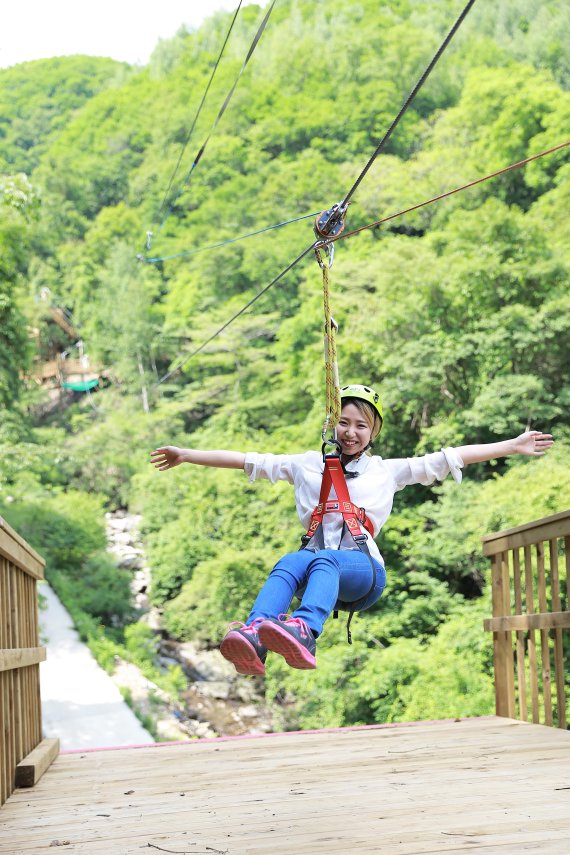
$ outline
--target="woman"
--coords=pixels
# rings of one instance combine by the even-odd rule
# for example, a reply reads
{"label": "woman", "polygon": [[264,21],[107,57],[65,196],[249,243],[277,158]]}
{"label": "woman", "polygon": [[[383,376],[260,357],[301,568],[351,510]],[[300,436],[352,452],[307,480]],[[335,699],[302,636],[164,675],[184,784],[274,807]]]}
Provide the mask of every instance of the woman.
{"label": "woman", "polygon": [[[390,515],[394,494],[408,485],[417,484],[429,485],[442,480],[450,473],[456,482],[461,482],[463,466],[515,454],[542,456],[553,443],[552,435],[530,430],[515,438],[495,443],[451,447],[416,458],[383,459],[366,453],[382,428],[383,414],[378,394],[370,387],[354,384],[341,388],[342,411],[336,432],[342,466],[354,506],[365,509],[372,535],[363,525],[360,532],[366,536],[366,547],[362,551],[351,538],[346,538],[343,516],[338,512],[325,513],[322,524],[323,548],[305,548],[285,555],[276,564],[256,599],[245,623],[234,622],[221,643],[220,651],[241,674],[264,674],[267,650],[280,653],[291,667],[309,670],[316,667],[316,642],[326,620],[335,608],[355,607],[358,612],[368,608],[380,598],[385,586],[384,562],[374,539]],[[324,466],[322,455],[315,451],[291,455],[260,454],[256,452],[206,451],[166,446],[156,449],[150,456],[157,470],[163,471],[184,463],[244,470],[251,482],[263,477],[273,482],[284,480],[294,485],[297,513],[306,529],[319,498]],[[290,617],[287,612],[296,593],[302,600]]]}

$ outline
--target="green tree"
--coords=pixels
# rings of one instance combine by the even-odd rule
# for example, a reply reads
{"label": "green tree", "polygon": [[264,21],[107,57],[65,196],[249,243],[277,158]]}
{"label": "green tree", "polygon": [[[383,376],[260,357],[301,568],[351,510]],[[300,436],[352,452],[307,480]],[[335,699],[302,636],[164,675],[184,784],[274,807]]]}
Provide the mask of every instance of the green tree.
{"label": "green tree", "polygon": [[0,410],[12,407],[20,396],[21,374],[29,365],[30,350],[22,304],[22,278],[26,271],[29,260],[30,224],[33,220],[39,204],[38,196],[24,174],[14,176],[0,175]]}

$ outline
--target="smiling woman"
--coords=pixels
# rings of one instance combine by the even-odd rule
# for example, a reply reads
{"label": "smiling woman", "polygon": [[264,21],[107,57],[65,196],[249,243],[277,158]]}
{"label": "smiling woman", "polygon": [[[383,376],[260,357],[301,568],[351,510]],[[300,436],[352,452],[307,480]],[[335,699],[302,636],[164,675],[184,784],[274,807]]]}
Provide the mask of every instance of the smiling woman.
{"label": "smiling woman", "polygon": [[[342,388],[336,455],[322,455],[315,451],[292,455],[250,452],[246,454],[234,451],[202,451],[163,445],[151,454],[151,460],[160,472],[185,463],[243,470],[250,480],[287,481],[294,486],[298,517],[307,530],[300,550],[285,555],[278,561],[258,595],[245,622],[233,622],[219,649],[240,674],[263,675],[268,651],[280,654],[293,669],[314,669],[316,665],[316,640],[333,610],[343,609],[351,614],[369,608],[381,597],[386,581],[384,561],[374,540],[390,515],[395,493],[413,484],[430,485],[451,475],[460,484],[463,466],[513,454],[541,456],[553,445],[552,436],[531,430],[513,439],[496,443],[451,447],[419,457],[383,460],[366,452],[382,427],[383,413],[378,393],[366,385],[353,384]],[[301,603],[290,616],[286,613],[296,595]],[[345,479],[351,479],[349,492]]]}
{"label": "smiling woman", "polygon": [[[159,39],[172,37],[181,27],[196,28],[207,17],[219,11],[228,11],[237,7],[237,0],[193,0],[192,4],[184,0],[167,0],[160,6],[160,14],[142,14],[140,4],[132,0],[124,0],[120,3],[102,0],[96,4],[78,4],[70,0],[53,0],[49,4],[36,1],[31,4],[13,4],[8,15],[3,20],[0,38],[0,67],[7,67],[18,63],[57,56],[82,54],[108,57],[133,64],[146,64]],[[33,6],[33,26],[30,26],[30,6]],[[247,5],[254,0],[246,0],[242,5]]]}

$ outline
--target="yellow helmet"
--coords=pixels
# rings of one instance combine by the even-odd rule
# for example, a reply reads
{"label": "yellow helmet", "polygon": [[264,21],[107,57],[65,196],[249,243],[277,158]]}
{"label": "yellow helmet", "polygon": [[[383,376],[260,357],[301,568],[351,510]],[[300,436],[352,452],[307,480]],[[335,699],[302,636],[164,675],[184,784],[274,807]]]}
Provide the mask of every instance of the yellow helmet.
{"label": "yellow helmet", "polygon": [[358,384],[351,384],[340,388],[341,402],[347,398],[354,398],[365,401],[373,407],[380,419],[380,428],[379,433],[383,424],[383,413],[381,401],[378,393],[370,387]]}

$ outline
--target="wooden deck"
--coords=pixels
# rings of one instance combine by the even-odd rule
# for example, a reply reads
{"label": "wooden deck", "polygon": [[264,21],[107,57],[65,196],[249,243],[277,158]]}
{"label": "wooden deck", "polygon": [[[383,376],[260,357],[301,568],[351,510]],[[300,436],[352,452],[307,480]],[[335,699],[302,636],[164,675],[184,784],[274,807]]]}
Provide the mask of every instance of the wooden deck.
{"label": "wooden deck", "polygon": [[33,790],[17,790],[0,811],[0,853],[14,855],[54,852],[123,855],[145,851],[197,855],[300,855],[372,853],[387,855],[450,855],[469,852],[478,855],[516,855],[536,853],[568,855],[570,851],[570,732],[508,719],[489,718],[215,740],[61,755]]}

